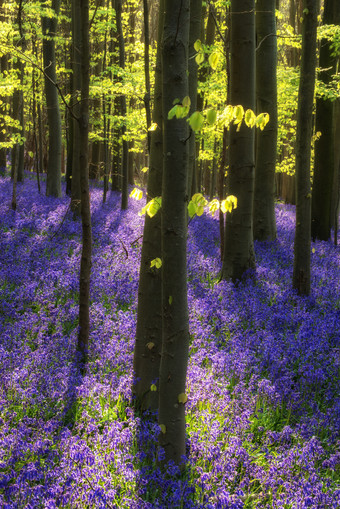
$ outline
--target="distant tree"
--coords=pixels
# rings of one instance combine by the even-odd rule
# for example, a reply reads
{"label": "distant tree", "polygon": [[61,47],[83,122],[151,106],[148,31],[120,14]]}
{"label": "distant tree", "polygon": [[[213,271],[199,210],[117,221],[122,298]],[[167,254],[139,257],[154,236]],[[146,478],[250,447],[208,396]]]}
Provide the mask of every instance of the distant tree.
{"label": "distant tree", "polygon": [[312,126],[313,103],[315,83],[317,18],[319,11],[319,0],[304,0],[303,9],[302,34],[302,50],[298,104],[296,150],[296,171],[297,188],[296,197],[296,225],[294,247],[294,257],[293,286],[299,294],[309,295],[310,291],[310,259],[311,237],[311,198],[310,169]]}
{"label": "distant tree", "polygon": [[[312,239],[329,240],[331,232],[331,211],[332,193],[334,174],[334,163],[335,123],[334,119],[335,107],[335,98],[327,95],[323,96],[317,95],[316,102],[315,131],[322,134],[315,142],[314,171],[312,197]],[[338,59],[330,40],[323,38],[320,45],[319,71],[318,78],[326,87],[330,84],[336,72],[336,68]],[[339,23],[340,13],[340,3],[336,0],[325,0],[324,4],[323,23],[329,25]]]}
{"label": "distant tree", "polygon": [[52,0],[52,4],[53,16],[51,16],[50,9],[50,3],[44,0],[42,3],[42,14],[41,19],[43,35],[43,57],[45,84],[45,91],[47,112],[48,128],[49,132],[47,173],[46,190],[46,194],[58,197],[61,196],[61,167],[62,145],[61,118],[60,112],[58,91],[55,85],[57,82],[56,65],[55,38],[57,33],[58,17],[60,10],[60,0]]}
{"label": "distant tree", "polygon": [[[252,220],[254,181],[254,129],[250,129],[243,123],[240,129],[233,123],[230,128],[229,149],[228,193],[237,197],[238,203],[237,208],[227,215],[226,222],[222,274],[222,278],[236,280],[240,279],[246,270],[255,267]],[[255,0],[231,0],[231,53],[230,102],[233,106],[242,105],[244,110],[248,109],[255,110]]]}
{"label": "distant tree", "polygon": [[75,215],[79,215],[81,210],[80,172],[80,127],[77,119],[80,118],[80,102],[79,97],[81,89],[81,61],[82,49],[81,18],[80,16],[81,0],[72,0],[72,116],[72,132],[73,136],[72,145],[72,170],[71,193],[71,209]]}
{"label": "distant tree", "polygon": [[256,40],[257,44],[256,61],[256,101],[257,113],[265,112],[269,114],[270,120],[263,130],[257,130],[255,135],[256,143],[256,152],[253,222],[254,239],[261,240],[274,240],[276,236],[275,207],[275,172],[277,149],[277,134],[278,130],[277,119],[277,79],[276,75],[277,57],[277,44],[276,29],[275,0],[256,0]]}

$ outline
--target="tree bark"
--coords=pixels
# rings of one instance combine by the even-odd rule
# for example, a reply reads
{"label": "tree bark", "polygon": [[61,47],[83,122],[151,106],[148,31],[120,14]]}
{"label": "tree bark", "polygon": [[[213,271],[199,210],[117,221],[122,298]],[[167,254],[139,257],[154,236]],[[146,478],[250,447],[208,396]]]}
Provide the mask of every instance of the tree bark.
{"label": "tree bark", "polygon": [[81,55],[80,59],[81,63],[81,97],[79,127],[80,142],[79,149],[80,182],[81,192],[81,210],[82,232],[82,248],[80,274],[79,299],[79,322],[78,349],[81,354],[82,360],[85,364],[88,356],[89,330],[90,323],[89,312],[89,297],[92,245],[91,219],[88,169],[88,141],[89,119],[89,93],[90,71],[89,32],[89,0],[80,0],[81,11],[77,14],[81,17]]}
{"label": "tree bark", "polygon": [[[226,219],[224,252],[221,279],[231,279],[235,281],[241,278],[245,271],[255,268],[252,221],[254,178],[254,130],[243,124],[238,133],[236,126],[232,125],[230,129],[229,160],[228,178],[229,194],[235,195],[238,201],[237,208],[227,215]],[[255,109],[255,0],[232,0],[231,7],[231,50],[230,103],[235,106],[239,104],[243,106],[244,110]]]}
{"label": "tree bark", "polygon": [[[57,82],[56,67],[55,38],[57,31],[58,17],[60,9],[60,0],[52,0],[52,8],[55,16],[51,17],[42,15],[43,47],[43,61],[45,76],[44,75],[48,125],[49,135],[49,143],[47,173],[46,188],[46,195],[60,197],[61,195],[61,161],[62,145],[61,122],[59,103],[58,91],[55,85]],[[43,0],[42,7],[45,8],[49,7],[47,2]]]}
{"label": "tree bark", "polygon": [[301,295],[310,295],[310,259],[311,237],[311,199],[310,168],[313,102],[315,83],[317,18],[319,11],[318,0],[304,0],[302,31],[302,52],[298,101],[297,124],[296,153],[296,225],[294,247],[293,287]]}
{"label": "tree bark", "polygon": [[[312,196],[312,227],[311,231],[313,239],[328,240],[331,235],[331,209],[334,169],[334,148],[335,138],[334,111],[335,101],[329,98],[317,96],[316,103],[315,132],[321,132],[321,137],[315,141],[314,172]],[[325,86],[329,85],[336,71],[336,67],[338,58],[334,56],[331,41],[322,38],[320,49],[319,65],[320,69],[318,78]],[[325,0],[324,7],[323,24],[334,24],[339,23],[340,11],[340,5],[338,1],[334,0]]]}
{"label": "tree bark", "polygon": [[275,174],[277,147],[278,116],[277,109],[277,80],[276,76],[277,58],[277,45],[275,8],[276,0],[256,0],[256,33],[257,39],[256,68],[256,105],[258,114],[265,112],[269,114],[270,119],[263,131],[258,129],[255,134],[256,140],[256,153],[253,222],[254,240],[274,240],[276,236],[275,203]]}
{"label": "tree bark", "polygon": [[81,18],[79,14],[81,7],[81,0],[72,0],[72,63],[73,76],[72,83],[73,88],[72,93],[72,111],[75,118],[72,118],[73,125],[72,128],[73,132],[72,153],[72,171],[71,194],[71,209],[73,212],[75,217],[80,215],[81,211],[81,193],[80,174],[81,170],[80,165],[80,125],[77,119],[80,118],[80,104],[79,97],[81,89],[81,65],[82,45]]}
{"label": "tree bark", "polygon": [[[121,176],[122,174],[121,205],[122,210],[127,209],[128,203],[128,143],[125,138],[126,130],[126,126],[125,121],[127,108],[126,107],[126,97],[123,92],[120,97],[120,113],[124,120],[120,135],[122,138],[122,167]],[[122,22],[121,16],[122,16],[122,0],[115,0],[116,18],[119,52],[119,65],[121,69],[125,69],[125,52]]]}
{"label": "tree bark", "polygon": [[[150,391],[152,383],[159,389],[159,374],[162,343],[162,304],[161,271],[150,267],[151,261],[157,257],[161,258],[161,212],[150,218],[146,213],[144,228],[139,281],[138,298],[137,325],[134,355],[134,379],[133,392],[135,400],[135,407],[140,410],[150,409],[154,412],[158,407],[158,391]],[[162,195],[163,147],[162,125],[163,121],[162,96],[162,80],[161,47],[164,19],[164,0],[160,0],[156,67],[155,74],[154,109],[152,121],[157,124],[157,129],[151,132],[150,156],[147,187],[147,199],[149,200]]]}
{"label": "tree bark", "polygon": [[162,351],[160,371],[159,402],[159,423],[161,427],[159,442],[165,453],[165,462],[172,460],[178,465],[186,451],[185,414],[184,396],[188,358],[189,338],[187,295],[186,247],[187,237],[187,190],[188,168],[188,124],[186,119],[168,119],[167,115],[172,107],[174,98],[183,98],[188,95],[188,57],[190,0],[184,0],[175,3],[171,0],[165,0],[165,11],[162,56],[163,88],[163,106],[164,118],[163,122],[164,158],[162,193],[162,310],[163,318]]}

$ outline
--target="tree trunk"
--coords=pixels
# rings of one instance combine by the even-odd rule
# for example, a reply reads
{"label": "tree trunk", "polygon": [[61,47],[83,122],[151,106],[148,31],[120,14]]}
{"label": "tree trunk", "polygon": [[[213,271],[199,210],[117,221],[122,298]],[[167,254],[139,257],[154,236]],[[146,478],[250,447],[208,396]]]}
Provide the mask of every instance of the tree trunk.
{"label": "tree trunk", "polygon": [[[47,173],[46,192],[47,196],[52,196],[61,197],[61,159],[62,145],[61,122],[59,103],[58,91],[55,84],[57,83],[55,46],[55,39],[57,32],[58,17],[60,9],[60,0],[52,0],[52,8],[55,16],[51,17],[42,15],[43,47],[43,61],[45,76],[45,89],[49,138],[49,143]],[[42,8],[49,8],[48,4],[45,0],[42,4]]]}
{"label": "tree trunk", "polygon": [[80,165],[80,125],[77,119],[80,118],[80,111],[81,105],[79,100],[79,96],[81,89],[81,66],[82,44],[81,21],[80,13],[81,5],[81,0],[72,0],[72,58],[73,66],[72,64],[73,77],[72,84],[73,88],[72,93],[72,112],[75,118],[72,118],[73,125],[72,128],[73,132],[72,153],[72,172],[71,195],[71,209],[75,216],[79,216],[81,211],[81,193],[80,174],[81,170]]}
{"label": "tree trunk", "polygon": [[[313,239],[328,240],[331,234],[331,207],[334,171],[334,144],[335,140],[334,111],[335,102],[326,97],[318,96],[316,102],[315,132],[321,132],[321,137],[315,141],[314,174],[312,196],[312,222],[311,231]],[[337,57],[332,54],[333,50],[331,42],[326,39],[321,39],[319,65],[320,69],[318,79],[327,86],[331,81],[333,76],[336,72]],[[339,23],[340,11],[340,3],[336,0],[325,0],[324,7],[323,24],[334,24]]]}
{"label": "tree trunk", "polygon": [[144,101],[146,113],[146,119],[148,132],[147,136],[148,144],[148,152],[150,155],[151,139],[151,134],[149,130],[151,123],[150,92],[150,69],[149,46],[149,19],[148,4],[148,0],[143,0],[144,27],[144,60],[145,82],[145,90]]}
{"label": "tree trunk", "polygon": [[[197,95],[198,73],[198,66],[194,57],[196,53],[194,46],[195,42],[201,37],[202,13],[202,0],[190,0],[190,20],[189,43],[189,96],[191,100],[191,103],[189,115],[195,112],[197,108]],[[196,170],[196,157],[195,132],[192,130],[189,140],[189,160],[188,183],[188,193],[190,198],[197,191]]]}
{"label": "tree trunk", "polygon": [[[229,193],[236,196],[238,201],[237,208],[227,215],[226,220],[224,253],[221,279],[231,279],[235,281],[241,278],[246,270],[255,268],[252,221],[254,178],[254,130],[243,124],[238,133],[236,126],[232,125],[230,129],[228,188]],[[230,103],[235,106],[239,104],[243,106],[244,110],[255,109],[255,0],[232,0],[231,7],[231,74]]]}
{"label": "tree trunk", "polygon": [[276,27],[275,6],[276,0],[257,0],[256,7],[256,28],[257,42],[256,65],[256,105],[258,114],[265,112],[269,114],[270,119],[263,131],[258,129],[256,133],[256,154],[253,219],[254,239],[259,240],[274,240],[276,236],[275,205],[275,175],[277,144],[277,133],[278,129],[277,120],[277,80],[276,76],[277,56],[277,48]]}
{"label": "tree trunk", "polygon": [[177,98],[181,99],[188,95],[188,57],[190,0],[183,0],[175,3],[171,0],[165,0],[165,11],[162,56],[164,129],[163,133],[164,147],[164,162],[162,192],[162,292],[163,319],[162,350],[160,371],[159,404],[159,422],[161,429],[159,440],[160,446],[164,448],[166,462],[172,460],[178,465],[186,451],[185,414],[185,390],[189,343],[189,334],[187,296],[186,247],[187,239],[187,213],[188,143],[184,141],[188,139],[188,124],[186,119],[168,119],[167,115],[173,105],[173,100]]}
{"label": "tree trunk", "polygon": [[[161,258],[161,213],[159,212],[151,218],[146,214],[144,226],[138,293],[137,327],[134,354],[134,379],[133,392],[135,399],[135,406],[140,410],[150,409],[154,412],[158,407],[158,391],[151,391],[151,385],[155,384],[159,388],[159,374],[161,350],[162,324],[162,308],[161,271],[150,266],[152,260],[158,257]],[[157,129],[151,132],[150,157],[147,188],[147,200],[162,196],[163,149],[162,126],[163,119],[162,111],[162,80],[161,47],[164,19],[164,0],[161,0],[159,8],[159,24],[155,78],[154,107],[152,121],[158,125]]]}
{"label": "tree trunk", "polygon": [[311,235],[311,201],[310,168],[312,125],[313,102],[315,82],[317,17],[319,12],[318,0],[304,0],[302,31],[302,50],[299,91],[298,98],[296,153],[296,225],[294,247],[293,287],[297,290],[298,294],[309,295],[310,291],[310,257]]}
{"label": "tree trunk", "polygon": [[81,10],[78,14],[81,19],[81,53],[80,57],[81,65],[81,97],[79,127],[80,140],[79,149],[80,182],[81,192],[81,210],[82,232],[82,248],[80,274],[79,299],[79,322],[78,349],[81,354],[83,362],[86,363],[88,354],[89,330],[89,293],[91,264],[92,244],[91,221],[88,167],[89,94],[90,68],[89,37],[89,0],[80,0],[80,4]]}
{"label": "tree trunk", "polygon": [[[121,206],[122,210],[127,209],[128,203],[128,142],[125,138],[126,130],[126,125],[125,121],[126,115],[126,97],[123,92],[120,97],[120,114],[125,119],[121,130],[122,142],[122,173],[121,171],[122,179],[122,187]],[[121,16],[122,16],[122,0],[115,0],[116,18],[117,30],[119,49],[119,65],[121,69],[125,69],[125,54],[124,41]]]}

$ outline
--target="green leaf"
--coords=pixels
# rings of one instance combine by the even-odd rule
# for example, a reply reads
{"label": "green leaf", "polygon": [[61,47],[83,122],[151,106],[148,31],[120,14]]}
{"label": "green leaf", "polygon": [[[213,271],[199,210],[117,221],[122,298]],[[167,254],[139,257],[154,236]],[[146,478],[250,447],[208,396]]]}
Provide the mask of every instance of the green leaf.
{"label": "green leaf", "polygon": [[152,123],[148,130],[148,131],[152,131],[151,132],[156,130],[158,127],[157,123]]}
{"label": "green leaf", "polygon": [[143,193],[140,189],[136,188],[134,188],[131,192],[129,196],[132,198],[136,199],[134,200],[138,200],[142,199],[143,195]]}
{"label": "green leaf", "polygon": [[153,383],[150,387],[150,389],[152,392],[156,392],[157,390],[157,386],[154,384]]}
{"label": "green leaf", "polygon": [[207,115],[207,120],[210,125],[213,125],[216,121],[217,117],[217,113],[215,109],[212,108],[208,110]]}
{"label": "green leaf", "polygon": [[204,61],[204,52],[200,52],[196,55],[195,60],[197,64],[198,65],[202,64]]}
{"label": "green leaf", "polygon": [[237,208],[237,199],[235,196],[231,195],[221,202],[221,209],[223,213],[230,212],[232,212],[233,209]]}
{"label": "green leaf", "polygon": [[202,49],[202,44],[200,40],[199,39],[195,41],[194,45],[194,49],[198,52]]}
{"label": "green leaf", "polygon": [[143,167],[141,171],[144,173],[146,173],[148,171],[148,167]]}
{"label": "green leaf", "polygon": [[211,67],[214,71],[216,69],[219,61],[219,53],[215,52],[211,53],[208,60]]}
{"label": "green leaf", "polygon": [[192,201],[190,201],[188,205],[188,213],[190,218],[194,217],[194,216],[196,213],[197,209],[197,205]]}
{"label": "green leaf", "polygon": [[254,112],[250,109],[248,109],[245,113],[244,119],[247,126],[251,128],[254,127],[256,119],[256,116]]}
{"label": "green leaf", "polygon": [[220,208],[220,204],[218,199],[214,199],[209,203],[208,208],[209,206],[209,211],[212,215],[213,214]]}
{"label": "green leaf", "polygon": [[152,260],[150,266],[152,267],[156,267],[157,269],[161,268],[162,264],[162,260],[160,258],[156,258]]}
{"label": "green leaf", "polygon": [[191,101],[191,100],[189,96],[185,96],[182,102],[182,105],[185,107],[189,107],[190,109]]}
{"label": "green leaf", "polygon": [[186,394],[184,393],[182,393],[178,395],[178,402],[184,404],[188,401],[188,398]]}
{"label": "green leaf", "polygon": [[169,305],[172,305],[173,299],[173,298],[170,294],[168,301],[169,301]]}
{"label": "green leaf", "polygon": [[242,105],[238,105],[234,107],[233,115],[235,124],[241,124],[242,121],[244,116],[244,109]]}
{"label": "green leaf", "polygon": [[162,433],[165,434],[166,432],[166,426],[164,424],[160,424],[159,426]]}
{"label": "green leaf", "polygon": [[146,345],[146,346],[149,350],[153,350],[151,349],[156,345],[152,342],[148,342]]}
{"label": "green leaf", "polygon": [[190,126],[195,132],[199,131],[202,127],[204,122],[204,118],[202,114],[198,111],[195,111],[189,118],[189,122]]}
{"label": "green leaf", "polygon": [[170,120],[176,115],[178,106],[177,104],[171,108],[171,109],[168,113],[168,119]]}

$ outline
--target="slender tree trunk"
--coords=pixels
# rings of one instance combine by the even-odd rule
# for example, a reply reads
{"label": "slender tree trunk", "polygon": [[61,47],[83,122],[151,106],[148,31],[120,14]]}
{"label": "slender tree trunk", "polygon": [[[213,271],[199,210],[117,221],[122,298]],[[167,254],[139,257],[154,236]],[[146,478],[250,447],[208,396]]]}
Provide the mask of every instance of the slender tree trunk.
{"label": "slender tree trunk", "polygon": [[73,125],[72,162],[71,204],[71,209],[73,212],[75,217],[80,215],[81,209],[81,193],[80,174],[81,170],[80,165],[80,125],[77,119],[80,118],[80,111],[81,105],[79,100],[79,96],[81,89],[81,66],[82,44],[81,21],[80,13],[81,5],[81,0],[72,0],[72,64],[73,77],[72,82],[73,87],[72,94],[72,112],[75,118],[72,118]]}
{"label": "slender tree trunk", "polygon": [[[236,196],[238,201],[237,208],[227,215],[226,219],[225,240],[222,273],[222,279],[230,279],[234,281],[240,279],[246,270],[255,268],[252,221],[254,178],[254,130],[242,125],[238,133],[236,126],[232,125],[230,129],[229,164],[228,179],[229,193]],[[231,7],[231,81],[230,104],[235,105],[241,104],[244,109],[255,109],[255,0],[232,0]]]}
{"label": "slender tree trunk", "polygon": [[277,45],[275,8],[276,0],[256,0],[256,28],[257,42],[256,65],[256,105],[258,114],[265,112],[269,114],[270,120],[262,132],[259,128],[256,132],[256,153],[255,176],[253,221],[254,239],[261,240],[274,240],[276,236],[275,205],[275,175],[277,144],[277,79],[276,75],[277,59]]}
{"label": "slender tree trunk", "polygon": [[[59,103],[58,91],[55,85],[57,83],[55,45],[55,39],[57,32],[58,17],[60,9],[60,0],[52,0],[53,17],[42,15],[43,45],[43,60],[45,75],[45,89],[49,138],[48,162],[47,171],[46,192],[47,196],[61,196],[61,160],[62,146],[61,119]],[[44,0],[41,7],[50,9],[49,4]]]}
{"label": "slender tree trunk", "polygon": [[[137,409],[144,410],[148,408],[154,411],[158,409],[158,391],[151,391],[151,385],[155,384],[159,389],[159,373],[161,353],[162,319],[161,271],[150,266],[152,259],[161,258],[161,213],[159,212],[151,218],[147,214],[145,218],[143,237],[138,294],[137,328],[134,355],[134,379],[133,392],[135,399],[135,405]],[[163,146],[162,125],[163,121],[162,108],[162,80],[161,47],[164,19],[164,0],[160,0],[159,13],[159,24],[155,78],[154,107],[152,121],[157,124],[157,129],[151,132],[150,156],[147,189],[147,200],[162,196]]]}
{"label": "slender tree trunk", "polygon": [[165,11],[162,56],[163,88],[163,120],[164,162],[162,192],[162,293],[163,318],[162,351],[160,371],[159,400],[159,422],[161,429],[159,441],[165,452],[165,461],[173,460],[178,465],[186,451],[185,444],[186,439],[185,426],[185,391],[189,344],[189,334],[187,296],[186,247],[187,237],[187,213],[188,143],[183,141],[188,139],[188,124],[185,118],[168,120],[167,113],[172,107],[174,98],[183,98],[188,95],[188,57],[190,0],[184,0],[175,3],[171,0],[165,0]]}
{"label": "slender tree trunk", "polygon": [[[196,53],[194,46],[195,42],[201,37],[202,13],[202,0],[190,0],[190,20],[189,43],[189,96],[191,100],[190,112],[189,115],[196,111],[197,107],[197,96],[198,74],[198,66],[194,57]],[[190,196],[197,191],[196,170],[196,155],[195,132],[192,130],[189,140],[189,160],[188,183],[188,192]]]}
{"label": "slender tree trunk", "polygon": [[294,247],[294,257],[293,286],[299,294],[310,295],[310,258],[311,236],[311,200],[310,167],[311,148],[313,103],[315,83],[317,18],[319,11],[318,0],[304,0],[302,31],[302,51],[297,119],[296,160],[296,179],[297,183],[296,202],[296,225]]}
{"label": "slender tree trunk", "polygon": [[145,81],[145,90],[144,101],[146,113],[146,117],[148,133],[148,151],[150,155],[151,138],[151,134],[149,130],[151,123],[151,116],[150,99],[151,95],[150,78],[150,69],[149,46],[149,21],[148,0],[143,0],[144,27],[144,59]]}
{"label": "slender tree trunk", "polygon": [[[334,171],[334,145],[335,139],[334,110],[335,102],[329,98],[318,96],[316,102],[315,132],[321,132],[321,137],[315,141],[314,174],[312,196],[312,227],[311,231],[313,239],[328,240],[331,234],[331,210],[332,194]],[[331,81],[333,76],[336,72],[337,57],[333,53],[332,43],[326,39],[321,39],[319,64],[320,70],[318,79],[327,86]],[[324,7],[323,24],[334,24],[339,23],[340,11],[340,3],[336,0],[325,0]]]}
{"label": "slender tree trunk", "polygon": [[[121,206],[122,210],[127,209],[128,203],[128,142],[125,138],[126,130],[125,119],[124,121],[121,131],[122,140],[122,187]],[[122,0],[115,0],[116,16],[117,30],[119,49],[119,64],[121,69],[125,69],[125,54],[124,41],[121,16],[122,14]],[[123,92],[120,97],[120,111],[121,115],[124,119],[126,118],[126,97]]]}
{"label": "slender tree trunk", "polygon": [[80,144],[79,156],[81,197],[82,244],[81,264],[80,271],[79,304],[79,322],[78,349],[82,356],[82,360],[86,363],[88,354],[89,330],[89,295],[91,264],[92,246],[91,219],[88,168],[88,142],[89,120],[89,92],[90,70],[89,35],[89,0],[80,0],[81,13],[79,13],[81,20],[81,99],[79,124]]}

